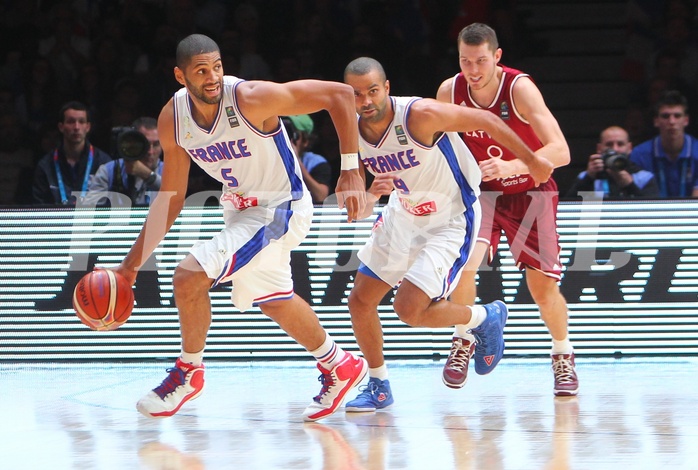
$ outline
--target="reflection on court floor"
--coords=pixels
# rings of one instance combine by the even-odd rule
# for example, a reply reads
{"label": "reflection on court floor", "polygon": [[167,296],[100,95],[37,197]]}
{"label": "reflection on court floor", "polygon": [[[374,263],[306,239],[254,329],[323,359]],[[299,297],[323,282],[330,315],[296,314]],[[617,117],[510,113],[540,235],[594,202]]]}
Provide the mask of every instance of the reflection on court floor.
{"label": "reflection on court floor", "polygon": [[477,376],[472,370],[467,385],[461,390],[446,389],[440,378],[443,362],[397,361],[389,363],[395,403],[389,410],[373,413],[339,413],[316,423],[303,423],[301,413],[319,389],[313,362],[207,363],[206,389],[200,398],[184,406],[176,417],[157,420],[145,418],[134,409],[137,398],[161,381],[169,364],[1,364],[3,406],[0,410],[2,469],[101,469],[132,468],[155,469],[514,469],[698,469],[698,396],[695,392],[696,358],[590,359],[577,360],[581,387],[577,398],[554,398],[548,361],[506,358],[490,376]]}

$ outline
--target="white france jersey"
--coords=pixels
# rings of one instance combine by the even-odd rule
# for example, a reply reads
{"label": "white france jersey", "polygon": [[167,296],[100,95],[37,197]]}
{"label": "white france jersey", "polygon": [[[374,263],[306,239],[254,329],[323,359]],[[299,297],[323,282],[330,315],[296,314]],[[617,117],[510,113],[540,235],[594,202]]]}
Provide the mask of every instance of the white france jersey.
{"label": "white france jersey", "polygon": [[480,193],[479,187],[481,178],[481,173],[475,159],[458,134],[453,132],[443,133],[432,146],[426,146],[414,140],[410,134],[407,125],[407,119],[412,103],[422,98],[412,97],[390,97],[395,112],[393,121],[377,144],[371,144],[360,137],[359,155],[366,169],[374,175],[388,173],[395,177],[393,184],[395,190],[391,193],[388,205],[396,210],[401,209],[415,216],[422,216],[436,214],[450,218],[463,213],[474,204]]}
{"label": "white france jersey", "polygon": [[231,76],[224,76],[221,100],[216,118],[210,130],[199,127],[192,116],[190,97],[185,87],[174,94],[175,136],[177,144],[186,150],[194,162],[215,179],[223,183],[223,193],[220,199],[224,209],[242,210],[255,206],[275,207],[286,201],[300,199],[306,190],[298,164],[289,140],[282,125],[273,133],[265,134],[254,128],[240,113],[235,96],[235,89],[244,80]]}

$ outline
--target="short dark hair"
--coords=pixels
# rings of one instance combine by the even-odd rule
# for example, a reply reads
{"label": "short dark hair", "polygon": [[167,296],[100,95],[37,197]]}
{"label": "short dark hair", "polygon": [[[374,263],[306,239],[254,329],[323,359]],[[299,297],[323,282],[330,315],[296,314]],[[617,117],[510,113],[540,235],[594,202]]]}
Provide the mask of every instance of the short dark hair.
{"label": "short dark hair", "polygon": [[133,121],[132,126],[137,129],[141,128],[150,129],[157,129],[157,120],[152,117],[144,116],[140,117]]}
{"label": "short dark hair", "polygon": [[379,72],[380,77],[383,81],[387,80],[385,71],[381,63],[374,59],[369,57],[360,57],[353,60],[346,66],[344,73],[344,77],[346,80],[347,75],[364,75],[374,70]]}
{"label": "short dark hair", "polygon": [[654,107],[655,116],[659,116],[659,111],[661,107],[670,106],[679,106],[683,107],[685,114],[689,114],[688,100],[682,93],[677,90],[666,90],[661,94]]}
{"label": "short dark hair", "polygon": [[472,23],[461,30],[458,36],[458,41],[471,46],[478,46],[488,42],[491,50],[496,50],[499,46],[499,45],[496,33],[492,27],[482,23]]}
{"label": "short dark hair", "polygon": [[65,119],[65,112],[70,109],[80,111],[85,111],[87,118],[87,122],[90,122],[90,113],[88,107],[83,103],[79,101],[69,101],[62,106],[59,111],[58,122],[64,123]]}
{"label": "short dark hair", "polygon": [[178,45],[176,51],[176,66],[183,70],[189,63],[193,56],[213,52],[220,52],[218,44],[208,36],[200,34],[192,34],[181,40]]}

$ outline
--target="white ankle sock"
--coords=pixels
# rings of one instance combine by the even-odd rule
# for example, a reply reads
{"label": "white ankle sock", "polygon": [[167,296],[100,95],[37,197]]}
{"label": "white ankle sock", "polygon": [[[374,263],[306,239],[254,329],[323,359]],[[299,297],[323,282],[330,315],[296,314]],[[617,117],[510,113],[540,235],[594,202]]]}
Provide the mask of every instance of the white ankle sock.
{"label": "white ankle sock", "polygon": [[203,356],[204,348],[201,351],[193,353],[188,353],[182,350],[180,357],[182,362],[186,363],[191,364],[197,367],[201,366],[203,360]]}
{"label": "white ankle sock", "polygon": [[569,339],[568,337],[562,340],[558,340],[552,339],[553,346],[552,347],[552,354],[569,354],[573,352],[573,348]]}
{"label": "white ankle sock", "polygon": [[344,357],[345,353],[334,341],[329,335],[326,335],[324,343],[317,349],[310,352],[326,370],[332,370]]}
{"label": "white ankle sock", "polygon": [[474,305],[470,307],[471,311],[471,319],[467,324],[463,325],[457,325],[461,326],[467,330],[469,330],[478,326],[483,323],[487,316],[487,311],[483,306],[479,305]]}
{"label": "white ankle sock", "polygon": [[376,378],[382,381],[388,379],[388,371],[387,366],[388,365],[384,364],[376,368],[369,368],[369,377],[372,378]]}

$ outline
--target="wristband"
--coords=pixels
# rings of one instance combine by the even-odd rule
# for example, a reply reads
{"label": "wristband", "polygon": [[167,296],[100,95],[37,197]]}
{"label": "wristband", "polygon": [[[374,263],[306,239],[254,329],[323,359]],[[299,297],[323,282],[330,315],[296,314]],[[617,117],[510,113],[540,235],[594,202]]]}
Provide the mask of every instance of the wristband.
{"label": "wristband", "polygon": [[341,153],[341,165],[340,167],[342,171],[357,169],[359,168],[358,161],[358,153]]}

